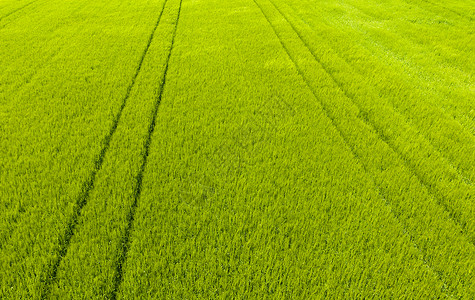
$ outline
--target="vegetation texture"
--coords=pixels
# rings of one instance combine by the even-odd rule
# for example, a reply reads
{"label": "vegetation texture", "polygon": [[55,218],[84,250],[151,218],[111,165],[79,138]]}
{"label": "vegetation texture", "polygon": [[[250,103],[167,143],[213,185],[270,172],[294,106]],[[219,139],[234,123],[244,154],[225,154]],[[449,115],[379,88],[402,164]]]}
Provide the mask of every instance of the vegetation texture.
{"label": "vegetation texture", "polygon": [[472,0],[29,0],[0,0],[0,299],[367,299],[475,299],[475,4]]}

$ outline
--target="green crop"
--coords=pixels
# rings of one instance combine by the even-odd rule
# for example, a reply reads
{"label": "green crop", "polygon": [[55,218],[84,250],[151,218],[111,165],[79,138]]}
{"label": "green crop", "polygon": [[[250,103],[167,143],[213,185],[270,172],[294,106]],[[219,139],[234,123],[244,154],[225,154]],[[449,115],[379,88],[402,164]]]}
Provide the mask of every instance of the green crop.
{"label": "green crop", "polygon": [[341,0],[0,0],[0,299],[337,299],[376,298],[431,299],[436,298],[475,299],[475,115],[473,22],[475,1]]}

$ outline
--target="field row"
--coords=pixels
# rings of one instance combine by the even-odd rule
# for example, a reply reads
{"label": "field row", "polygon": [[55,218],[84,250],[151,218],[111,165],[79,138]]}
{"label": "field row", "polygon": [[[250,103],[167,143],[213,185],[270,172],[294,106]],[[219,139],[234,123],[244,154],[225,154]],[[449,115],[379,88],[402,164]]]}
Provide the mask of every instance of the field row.
{"label": "field row", "polygon": [[[147,144],[146,137],[150,136],[160,99],[177,21],[178,1],[172,1],[167,5],[153,1],[135,11],[133,1],[127,4],[113,3],[90,3],[85,1],[76,7],[68,3],[65,10],[51,11],[52,15],[69,12],[68,21],[81,13],[94,12],[85,23],[97,20],[98,29],[83,26],[84,32],[71,32],[75,45],[67,45],[68,40],[58,45],[50,33],[45,31],[45,43],[51,43],[51,48],[40,49],[50,55],[41,54],[41,58],[45,59],[44,66],[38,61],[31,71],[26,67],[20,75],[25,82],[16,81],[17,97],[9,100],[25,101],[32,95],[23,96],[21,92],[36,92],[37,105],[42,102],[40,92],[56,97],[55,90],[50,87],[44,88],[38,79],[45,79],[38,72],[55,76],[53,71],[59,65],[80,71],[81,67],[88,68],[83,89],[70,75],[81,77],[85,74],[66,74],[65,81],[51,80],[51,84],[59,85],[58,89],[68,93],[68,99],[58,97],[59,102],[42,104],[48,109],[60,109],[48,115],[53,118],[45,122],[53,122],[54,117],[62,118],[70,124],[45,124],[44,128],[53,130],[59,140],[67,140],[62,149],[53,149],[54,155],[43,160],[55,164],[62,158],[66,159],[59,167],[63,168],[78,159],[77,153],[63,153],[72,150],[81,152],[80,145],[84,146],[83,154],[89,156],[78,162],[78,168],[72,172],[67,170],[53,171],[50,176],[63,182],[55,186],[46,177],[44,183],[52,184],[53,190],[48,190],[58,196],[19,194],[20,199],[7,194],[2,204],[7,208],[1,213],[6,217],[2,229],[2,293],[6,298],[29,297],[65,297],[64,291],[59,295],[55,294],[55,284],[72,279],[68,274],[64,279],[62,271],[74,255],[77,247],[88,246],[79,244],[83,234],[102,234],[82,227],[98,225],[87,223],[88,218],[105,204],[118,213],[116,223],[120,227],[111,232],[107,231],[112,227],[97,226],[113,236],[116,247],[107,253],[100,253],[108,257],[104,262],[110,266],[110,275],[98,268],[94,269],[107,279],[108,289],[104,294],[110,296],[117,292],[120,276],[121,253],[129,230],[127,219],[131,219],[134,195],[139,188],[138,178],[145,166]],[[121,34],[97,35],[97,42],[103,45],[91,67],[90,57],[84,57],[77,47],[87,47],[84,52],[92,55],[90,47],[94,49],[99,44],[93,45],[85,41],[94,42],[90,35],[91,31],[107,33],[107,16],[111,10],[116,12],[110,18],[109,28]],[[96,147],[82,139],[95,133],[99,136]],[[51,24],[59,26],[53,30],[64,30],[63,37],[73,28],[63,24]],[[121,43],[124,38],[123,28],[128,28],[131,38],[139,38],[135,43],[130,39]],[[117,18],[121,11],[130,14],[126,20],[131,24],[124,23],[124,19]],[[136,55],[124,55],[119,52],[129,53],[136,45],[144,50],[134,50]],[[58,127],[70,125],[62,137]],[[129,70],[116,70],[117,74],[131,74],[109,77],[114,74],[113,67]],[[65,63],[69,55],[78,55],[69,64]],[[67,189],[67,181],[72,181],[77,187]],[[11,183],[31,185],[33,180]],[[92,101],[90,111],[83,104]],[[24,188],[13,186],[14,190],[25,192]],[[82,58],[87,62],[83,67],[78,63]],[[95,242],[94,236],[88,236],[90,244]],[[118,100],[112,107],[109,98]],[[108,81],[112,81],[109,89],[104,89]],[[78,104],[78,111],[74,112],[74,102]],[[74,84],[74,90],[67,86],[69,82]],[[74,134],[80,135],[78,141],[74,141]],[[10,171],[16,171],[21,168],[10,167]],[[109,197],[111,201],[103,204],[104,199]],[[96,94],[87,95],[85,91],[92,91]],[[76,298],[81,289],[75,288]],[[25,151],[22,144],[17,151]],[[49,191],[44,188],[32,192]],[[58,145],[54,139],[47,142]],[[38,139],[44,139],[44,135],[39,134]],[[110,283],[117,280],[117,287]],[[116,164],[122,159],[124,165]],[[111,240],[105,240],[108,247]],[[104,116],[94,116],[95,112]],[[38,130],[30,133],[38,135]],[[57,158],[58,152],[64,156]],[[95,291],[89,289],[87,295]],[[119,60],[126,59],[130,62],[123,62]],[[138,23],[139,19],[148,21]],[[99,222],[108,220],[94,219]],[[51,171],[44,167],[44,172]]]}
{"label": "field row", "polygon": [[301,1],[289,0],[152,0],[130,1],[50,0],[0,1],[0,158],[0,298],[12,299],[29,298],[303,298],[441,298],[472,299],[475,293],[475,108],[472,78],[474,69],[471,31],[474,1],[448,0],[443,2],[390,0]]}

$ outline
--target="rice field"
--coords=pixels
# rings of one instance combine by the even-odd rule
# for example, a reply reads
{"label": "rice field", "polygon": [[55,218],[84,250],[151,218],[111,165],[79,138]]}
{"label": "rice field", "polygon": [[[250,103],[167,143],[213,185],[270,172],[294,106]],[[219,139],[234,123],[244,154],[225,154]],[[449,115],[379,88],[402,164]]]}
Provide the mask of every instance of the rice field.
{"label": "rice field", "polygon": [[475,299],[475,0],[0,0],[0,299]]}

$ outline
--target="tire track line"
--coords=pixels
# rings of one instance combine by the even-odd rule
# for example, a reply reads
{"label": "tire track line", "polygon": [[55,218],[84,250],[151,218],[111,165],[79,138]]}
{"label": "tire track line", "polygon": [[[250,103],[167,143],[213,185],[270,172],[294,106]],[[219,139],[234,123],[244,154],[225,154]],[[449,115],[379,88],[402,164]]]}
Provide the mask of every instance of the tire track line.
{"label": "tire track line", "polygon": [[[467,131],[467,134],[473,137],[475,136],[470,130],[471,129],[464,125],[457,119],[452,119],[452,113],[442,111],[438,112],[446,119],[450,120],[455,123],[459,125],[463,130]],[[409,44],[413,47],[417,47],[423,44],[418,40],[410,39],[409,37],[399,33],[395,31],[391,31],[399,40],[403,40]],[[349,6],[356,10],[362,14],[367,18],[373,20],[377,20],[376,17],[370,14],[354,4],[349,3],[345,3],[345,5]],[[422,68],[415,65],[415,63],[410,62],[410,68],[415,70],[420,73],[423,68]],[[345,58],[335,51],[335,54],[343,60],[344,60],[347,65],[351,67],[351,63]],[[301,14],[300,14],[293,8],[287,4],[287,6],[299,15],[299,19],[308,25],[302,18]],[[469,74],[466,70],[461,69],[460,66],[451,66],[455,68],[459,71],[465,74]],[[393,52],[394,47],[387,47],[375,42],[376,45],[390,49]],[[364,49],[371,51],[367,46],[363,45]],[[467,54],[458,49],[454,49],[460,53]],[[364,73],[360,72],[356,72],[362,76],[364,76]],[[427,103],[431,105],[428,101],[423,101]],[[332,49],[336,49],[334,47],[330,46]],[[314,30],[309,26],[310,29]],[[400,114],[405,115],[406,114]]]}
{"label": "tire track line", "polygon": [[[449,206],[444,196],[437,189],[432,187],[431,183],[422,178],[415,168],[407,161],[402,153],[398,151],[392,142],[388,140],[376,126],[372,122],[359,118],[363,122],[371,128],[385,144],[387,144],[392,151],[401,159],[404,165],[417,179],[422,185],[424,185],[430,194],[444,210],[448,213],[450,217],[456,224],[462,228],[464,233],[471,244],[475,245],[474,241],[466,234],[466,227],[457,215],[457,213],[453,208]],[[345,88],[343,86],[334,76],[316,55],[295,27],[274,3],[272,0],[269,1],[291,27],[308,50],[312,55],[316,61],[330,77],[337,86],[352,103],[361,111],[364,111],[356,103],[353,97],[349,95]],[[462,178],[462,182],[470,186],[471,185]],[[454,169],[459,176],[462,176],[457,171],[457,169]]]}
{"label": "tire track line", "polygon": [[383,201],[385,205],[400,226],[404,234],[422,256],[422,262],[436,277],[443,285],[447,291],[448,284],[443,279],[440,273],[435,270],[428,262],[425,256],[418,245],[410,234],[405,225],[401,222],[392,208],[392,206],[386,198],[382,194],[380,187],[376,183],[374,178],[367,170],[365,164],[361,160],[354,148],[343,133],[341,129],[336,124],[335,120],[326,109],[326,107],[311,87],[308,81],[290,53],[290,52],[283,42],[262,8],[255,0],[252,1],[260,8],[262,14],[265,18],[274,32],[288,56],[291,60],[307,86],[314,96],[319,102],[325,114],[330,121],[332,125],[337,131],[355,158],[359,163],[370,179],[379,196]]}
{"label": "tire track line", "polygon": [[[18,85],[13,89],[17,95],[21,95],[27,89],[31,88],[35,80],[39,77],[41,72],[48,68],[48,64],[64,51],[64,45],[60,44],[53,49],[49,54],[44,57],[44,61],[35,66],[30,73],[26,75]],[[0,244],[0,251],[3,247],[5,243],[6,245],[14,233],[18,224],[22,219],[24,214],[28,212],[28,207],[18,213],[13,217],[17,220],[10,225],[14,225],[14,228],[9,228],[7,233],[4,235],[7,237],[4,244]],[[74,12],[83,10],[83,7],[79,7],[72,12]],[[77,30],[74,31],[75,36],[79,31],[80,32],[78,28]],[[49,40],[48,43],[49,44],[52,40]]]}
{"label": "tire track line", "polygon": [[169,65],[170,58],[173,50],[177,30],[181,12],[182,4],[182,0],[180,0],[175,26],[173,31],[171,43],[165,65],[165,69],[161,79],[160,90],[152,114],[152,120],[148,129],[148,135],[145,144],[145,150],[143,155],[141,168],[137,176],[137,182],[134,194],[134,200],[127,216],[127,222],[128,222],[122,242],[121,241],[122,247],[121,252],[116,266],[116,270],[113,282],[114,287],[109,298],[114,300],[117,299],[117,295],[121,284],[123,280],[124,271],[123,267],[126,261],[131,242],[130,238],[134,222],[139,199],[141,195],[144,175],[148,160],[152,138],[155,129],[159,106],[160,106],[163,94],[165,88]]}
{"label": "tire track line", "polygon": [[36,2],[40,1],[38,0],[34,0],[30,2],[23,6],[13,10],[13,11],[10,12],[0,17],[0,21],[1,21],[6,18],[13,14],[22,10],[35,3]]}
{"label": "tire track line", "polygon": [[[467,20],[472,21],[473,18],[470,16],[465,15],[451,8],[435,3],[431,1],[425,0],[421,0],[421,1],[431,5],[434,7],[437,7],[443,10],[445,10],[457,15],[462,18]],[[419,5],[418,5],[419,7],[421,6]],[[415,3],[410,3],[413,4]]]}
{"label": "tire track line", "polygon": [[[464,174],[470,172],[462,170],[455,161],[444,153],[427,134],[419,131],[416,124],[408,119],[412,118],[401,111],[394,102],[388,102],[392,110],[393,110],[401,116],[404,122],[414,129],[417,134],[421,136],[424,140],[428,142],[437,154],[440,155],[440,159],[442,160],[453,169],[464,183],[470,186],[474,186],[474,183],[469,175]],[[353,100],[353,98],[349,96],[347,92],[344,88],[332,75],[320,61],[313,52],[308,45],[300,35],[300,34],[288,19],[284,15],[278,7],[271,1],[270,1],[279,12],[288,22],[312,55],[316,58],[315,59],[332,78],[333,81],[338,85],[340,89],[349,99]],[[458,125],[461,129],[465,131],[467,136],[475,137],[468,127],[462,124],[459,120],[453,119],[449,115],[449,114],[443,111],[438,111],[437,113],[446,119]],[[346,58],[341,56],[332,45],[326,45],[335,52],[333,54],[343,60],[348,67],[354,70],[350,62]],[[302,16],[293,8],[287,4],[287,7],[293,10],[297,14],[299,19],[309,27],[314,32],[313,28],[309,24],[303,20]],[[358,75],[363,76],[361,72],[355,71]],[[423,102],[429,105],[434,105],[425,101]],[[364,47],[367,51],[371,50],[365,46]],[[351,6],[355,8],[359,10],[356,6]],[[360,10],[363,14],[367,15],[367,14]],[[403,39],[407,40],[407,38],[401,37]]]}
{"label": "tire track line", "polygon": [[89,177],[83,184],[82,191],[77,199],[75,208],[65,230],[64,235],[59,238],[59,249],[57,257],[52,261],[48,267],[46,277],[42,279],[44,289],[43,287],[41,298],[44,299],[48,297],[52,283],[56,280],[58,268],[62,260],[66,255],[77,224],[81,215],[82,208],[86,205],[90,194],[94,187],[94,184],[97,174],[101,168],[110,145],[113,136],[117,128],[124,109],[130,96],[131,91],[134,86],[141,69],[143,63],[161,19],[167,0],[165,0],[158,18],[151,33],[146,46],[142,54],[131,83],[128,87],[119,110],[108,133],[105,137],[101,151],[95,162],[94,168]]}

